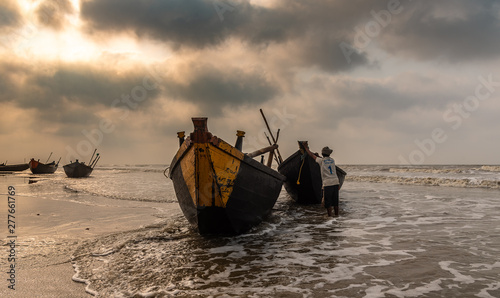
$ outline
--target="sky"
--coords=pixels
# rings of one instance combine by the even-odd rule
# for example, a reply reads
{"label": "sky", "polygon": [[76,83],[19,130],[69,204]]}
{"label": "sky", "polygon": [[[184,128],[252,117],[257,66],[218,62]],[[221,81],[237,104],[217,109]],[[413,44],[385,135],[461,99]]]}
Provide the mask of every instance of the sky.
{"label": "sky", "polygon": [[258,109],[263,109],[275,136],[278,129],[281,155],[285,158],[297,150],[297,140],[308,140],[311,150],[319,152],[323,146],[332,147],[337,164],[500,164],[500,1],[330,0],[1,0],[0,10],[0,162],[19,163],[35,158],[45,162],[51,152],[64,163],[77,158],[86,161],[97,147],[101,155],[101,164],[168,164],[178,148],[177,131],[193,132],[192,117],[208,117],[208,128],[215,135],[234,145],[237,130],[246,131],[243,152],[249,152],[267,146],[266,128]]}

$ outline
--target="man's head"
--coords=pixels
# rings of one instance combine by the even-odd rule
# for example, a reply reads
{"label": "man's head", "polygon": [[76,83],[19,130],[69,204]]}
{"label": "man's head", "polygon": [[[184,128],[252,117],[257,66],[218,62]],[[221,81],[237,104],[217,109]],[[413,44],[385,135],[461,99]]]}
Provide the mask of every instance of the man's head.
{"label": "man's head", "polygon": [[332,149],[331,149],[327,146],[322,149],[322,153],[323,157],[329,157],[333,151]]}

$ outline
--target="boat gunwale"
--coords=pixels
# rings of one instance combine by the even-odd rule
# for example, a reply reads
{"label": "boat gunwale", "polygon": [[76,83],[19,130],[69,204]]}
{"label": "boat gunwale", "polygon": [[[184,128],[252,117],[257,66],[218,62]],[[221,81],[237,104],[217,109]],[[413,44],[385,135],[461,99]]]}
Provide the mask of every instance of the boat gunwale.
{"label": "boat gunwale", "polygon": [[278,171],[284,166],[296,157],[296,155],[299,155],[300,151],[301,150],[298,150],[295,152],[283,161],[278,167]]}
{"label": "boat gunwale", "polygon": [[[289,162],[298,155],[298,156],[302,155],[300,149],[299,149],[283,161],[278,167],[278,171],[287,163]],[[341,168],[337,165],[336,164],[336,169],[340,171],[344,176],[347,176],[347,172],[346,172]]]}
{"label": "boat gunwale", "polygon": [[78,166],[80,165],[85,167],[89,169],[93,169],[93,168],[87,165],[82,162],[74,162],[63,166],[63,168],[68,167],[73,167]]}
{"label": "boat gunwale", "polygon": [[[205,144],[211,144],[215,148],[232,157],[237,159],[246,164],[259,171],[282,181],[286,181],[286,177],[277,171],[260,163],[247,155],[248,154],[243,153],[243,158],[236,156],[229,151],[222,148],[218,145],[221,141],[227,144],[232,148],[237,149],[218,137],[214,136]],[[189,150],[194,144],[189,137],[183,142],[189,142],[183,150],[184,150],[174,162],[173,166],[170,167],[170,171],[169,176],[172,177],[172,173],[177,167],[179,163],[190,150]],[[175,159],[178,154],[176,155]]]}

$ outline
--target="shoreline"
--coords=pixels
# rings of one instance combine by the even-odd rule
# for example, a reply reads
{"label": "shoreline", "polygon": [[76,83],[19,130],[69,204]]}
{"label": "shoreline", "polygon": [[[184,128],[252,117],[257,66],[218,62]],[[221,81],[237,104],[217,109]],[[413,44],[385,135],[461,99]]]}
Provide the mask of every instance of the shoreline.
{"label": "shoreline", "polygon": [[[7,185],[15,185],[17,192],[16,197],[15,224],[16,222],[15,238],[8,238],[7,227],[7,217],[8,213],[7,204],[0,210],[0,217],[5,218],[1,234],[1,244],[5,249],[0,258],[0,264],[2,275],[0,286],[0,297],[93,297],[90,293],[85,292],[86,284],[75,280],[77,272],[73,266],[72,256],[77,247],[87,240],[110,234],[132,230],[158,223],[173,212],[178,212],[179,208],[177,204],[152,202],[124,201],[81,193],[68,194],[67,199],[26,196],[24,192],[29,193],[26,188],[26,184],[19,183],[18,177],[9,177],[0,183],[0,196],[7,199]],[[8,262],[8,249],[10,239],[15,239],[16,243],[15,251],[16,255],[16,262]],[[15,290],[9,289],[8,274],[9,268],[11,264],[15,264]]]}

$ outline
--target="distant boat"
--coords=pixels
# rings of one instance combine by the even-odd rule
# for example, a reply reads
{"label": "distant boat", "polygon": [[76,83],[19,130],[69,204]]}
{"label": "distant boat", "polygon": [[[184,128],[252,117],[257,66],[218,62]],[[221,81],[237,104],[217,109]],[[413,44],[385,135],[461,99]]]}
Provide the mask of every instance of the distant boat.
{"label": "distant boat", "polygon": [[38,161],[36,161],[32,158],[29,163],[29,167],[32,173],[35,174],[49,174],[53,173],[57,170],[58,166],[58,162],[57,165],[54,160],[53,162],[46,164],[42,163]]}
{"label": "distant boat", "polygon": [[80,162],[77,160],[74,162],[63,166],[63,168],[68,178],[81,178],[90,176],[97,162],[100,158],[100,156],[98,152],[94,159],[94,156],[96,149],[90,160],[89,165],[87,165],[83,162]]}
{"label": "distant boat", "polygon": [[12,172],[23,171],[29,168],[29,166],[27,163],[23,164],[19,164],[7,165],[5,163],[1,163],[3,164],[0,164],[0,172]]}
{"label": "distant boat", "polygon": [[[322,179],[319,164],[302,149],[301,148],[280,164],[278,171],[287,177],[284,185],[287,192],[293,200],[300,204],[320,204],[322,201]],[[337,166],[336,167],[336,171],[340,184],[341,189],[347,173]]]}
{"label": "distant boat", "polygon": [[[36,161],[32,158],[29,163],[29,167],[32,173],[35,174],[49,174],[53,173],[57,170],[60,159],[57,163],[54,161],[50,163],[43,163],[39,162],[39,160]],[[53,153],[51,153],[47,161],[49,160],[52,154]]]}
{"label": "distant boat", "polygon": [[238,138],[234,147],[209,132],[207,126],[207,118],[192,118],[194,125],[194,132],[184,140],[184,132],[178,133],[180,146],[170,165],[169,177],[173,180],[174,189],[182,211],[189,222],[197,229],[200,234],[241,234],[261,222],[265,217],[269,215],[278,198],[285,176],[252,158],[267,152],[273,152],[278,147],[276,144],[249,154],[242,153],[241,149],[244,132],[238,131]]}

